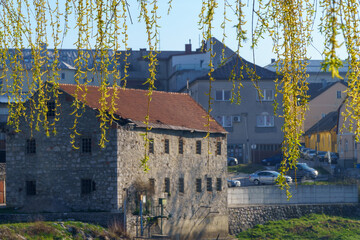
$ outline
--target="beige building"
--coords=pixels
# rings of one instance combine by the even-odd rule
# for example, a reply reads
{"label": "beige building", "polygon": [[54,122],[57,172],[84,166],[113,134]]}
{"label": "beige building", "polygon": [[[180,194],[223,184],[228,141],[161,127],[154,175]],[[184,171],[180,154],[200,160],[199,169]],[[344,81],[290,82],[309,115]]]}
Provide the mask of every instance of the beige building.
{"label": "beige building", "polygon": [[[213,72],[213,76],[216,80],[212,83],[211,96],[213,99],[211,115],[229,132],[228,137],[228,156],[233,156],[239,158],[241,162],[258,162],[265,157],[270,156],[281,150],[281,144],[283,140],[283,134],[281,130],[283,123],[281,118],[274,116],[275,85],[274,80],[278,77],[275,73],[258,66],[256,66],[256,72],[260,79],[258,82],[263,97],[259,98],[258,92],[245,69],[240,67],[246,65],[252,69],[254,65],[240,58],[235,58]],[[209,98],[207,94],[209,91],[209,84],[208,75],[198,78],[189,85],[189,89],[182,91],[188,91],[191,96],[207,110]],[[241,81],[242,86],[239,92],[241,99],[241,104],[232,103],[230,100],[233,96],[236,103],[236,96],[232,95],[233,83],[229,81],[229,77],[234,65],[236,66],[235,72],[237,77],[241,74],[245,77]],[[236,92],[240,83],[236,80],[234,91]],[[282,98],[278,97],[276,100],[280,102]]]}

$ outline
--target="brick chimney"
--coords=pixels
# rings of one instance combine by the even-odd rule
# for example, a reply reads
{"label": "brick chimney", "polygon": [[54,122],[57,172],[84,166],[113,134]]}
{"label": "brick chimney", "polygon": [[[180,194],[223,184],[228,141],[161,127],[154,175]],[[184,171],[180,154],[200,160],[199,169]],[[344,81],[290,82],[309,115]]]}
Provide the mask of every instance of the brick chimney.
{"label": "brick chimney", "polygon": [[187,54],[191,53],[192,50],[191,39],[189,39],[189,44],[185,44],[185,53]]}

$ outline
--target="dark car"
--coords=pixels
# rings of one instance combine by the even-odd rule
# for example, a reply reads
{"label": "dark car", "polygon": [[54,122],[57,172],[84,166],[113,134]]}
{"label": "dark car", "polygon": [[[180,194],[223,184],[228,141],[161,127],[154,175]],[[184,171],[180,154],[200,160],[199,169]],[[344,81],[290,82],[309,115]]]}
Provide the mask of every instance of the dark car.
{"label": "dark car", "polygon": [[326,151],[318,151],[317,154],[317,158],[318,158],[320,162],[322,162],[326,161],[325,158],[325,157],[327,153]]}
{"label": "dark car", "polygon": [[290,170],[286,173],[294,179],[305,179],[307,178],[316,179],[318,175],[318,171],[310,167],[305,163],[297,163],[296,166],[296,170],[295,168],[289,169]]}
{"label": "dark car", "polygon": [[228,157],[227,160],[228,166],[234,166],[238,164],[238,162],[237,158],[232,157]]}
{"label": "dark car", "polygon": [[338,153],[331,152],[327,152],[327,154],[325,156],[325,162],[327,162],[333,164],[337,164],[339,157]]}
{"label": "dark car", "polygon": [[268,158],[266,158],[261,161],[263,165],[270,166],[275,166],[277,164],[281,163],[281,162],[283,159],[283,155],[281,154],[276,154],[278,155],[274,155]]}

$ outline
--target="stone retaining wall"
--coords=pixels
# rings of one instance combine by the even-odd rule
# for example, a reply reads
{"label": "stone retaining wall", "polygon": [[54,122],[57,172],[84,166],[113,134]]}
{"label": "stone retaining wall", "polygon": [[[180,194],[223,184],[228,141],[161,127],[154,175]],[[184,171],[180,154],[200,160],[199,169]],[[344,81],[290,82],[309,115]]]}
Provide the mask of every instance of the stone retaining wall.
{"label": "stone retaining wall", "polygon": [[334,204],[332,205],[278,205],[256,206],[246,206],[233,208],[229,208],[229,234],[234,235],[253,227],[258,224],[263,224],[269,221],[273,221],[285,219],[298,218],[311,213],[331,215],[337,216],[350,217],[360,217],[360,204]]}

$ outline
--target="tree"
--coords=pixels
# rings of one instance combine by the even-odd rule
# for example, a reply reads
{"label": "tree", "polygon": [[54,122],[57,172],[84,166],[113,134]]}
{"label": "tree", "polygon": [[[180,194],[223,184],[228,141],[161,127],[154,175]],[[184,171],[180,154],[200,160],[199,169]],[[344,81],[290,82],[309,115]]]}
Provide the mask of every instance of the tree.
{"label": "tree", "polygon": [[[120,76],[119,67],[120,63],[118,53],[119,48],[129,49],[127,28],[129,16],[127,0],[65,0],[64,8],[59,1],[37,0],[32,2],[28,0],[2,0],[0,8],[1,13],[0,30],[0,63],[3,70],[0,77],[3,81],[3,92],[10,94],[14,101],[10,108],[9,124],[18,129],[19,119],[25,111],[22,87],[26,79],[31,78],[30,92],[38,91],[40,101],[35,103],[31,123],[40,131],[40,124],[48,134],[56,132],[55,126],[49,126],[46,116],[48,111],[46,101],[50,93],[57,99],[59,77],[58,72],[59,56],[58,52],[63,40],[60,34],[66,34],[71,28],[69,19],[74,19],[76,23],[77,40],[75,44],[78,50],[78,56],[75,62],[76,68],[75,78],[78,88],[73,105],[75,114],[73,141],[76,135],[76,120],[81,114],[83,106],[77,93],[86,88],[86,83],[81,86],[79,81],[90,72],[98,77],[102,94],[99,117],[102,123],[103,137],[99,144],[103,146],[106,141],[105,133],[108,126],[114,118],[113,112],[116,107],[113,98],[110,105],[106,102],[107,86],[119,87],[121,82],[125,87],[128,68],[127,55],[123,58],[124,75]],[[251,33],[252,46],[255,46],[264,35],[268,34],[273,42],[273,50],[277,57],[277,71],[281,76],[277,81],[277,93],[282,95],[282,104],[284,123],[283,128],[284,136],[283,149],[286,161],[290,162],[290,166],[294,166],[299,155],[298,151],[299,139],[303,132],[298,126],[302,124],[307,106],[306,60],[307,56],[307,47],[311,44],[315,13],[321,13],[320,31],[325,36],[325,43],[323,69],[331,71],[334,76],[338,76],[338,68],[342,66],[336,50],[341,46],[338,42],[342,35],[348,54],[349,70],[348,74],[349,84],[346,118],[350,120],[350,129],[355,133],[357,141],[360,135],[359,108],[360,94],[358,81],[360,56],[358,35],[359,31],[359,3],[354,0],[320,0],[319,5],[308,0],[253,0],[253,16],[245,16],[243,11],[245,4],[242,0],[223,0],[224,24],[221,25],[226,36],[225,27],[227,20],[227,9],[232,9],[236,17],[235,27],[238,55],[246,36],[244,25],[246,21],[253,21],[254,29]],[[148,106],[149,106],[156,76],[158,41],[158,0],[138,0],[139,8],[139,20],[145,22],[149,52],[149,77],[145,83],[148,87]],[[201,12],[199,14],[199,26],[204,40],[210,40],[212,36],[214,13],[219,11],[218,0],[203,0]],[[54,55],[51,64],[43,51],[43,45],[51,40],[54,45]],[[31,48],[32,62],[31,69],[26,69],[22,48]],[[211,92],[211,82],[216,81],[212,76],[214,68],[210,59],[209,79]],[[209,93],[208,125],[211,120],[210,116],[212,99]],[[51,82],[53,87],[45,92],[43,86],[46,81]],[[93,48],[88,41],[92,37],[96,39]],[[145,133],[145,149],[150,141]],[[230,81],[241,81],[241,78],[230,77]],[[89,54],[86,49],[94,48],[94,54]],[[149,158],[145,152],[144,166]],[[58,117],[58,102],[54,111]],[[169,0],[169,12],[173,1]],[[149,115],[144,120],[148,125]],[[210,41],[210,52],[214,43]],[[90,58],[94,64],[89,66]],[[283,176],[279,181],[285,183]],[[256,82],[256,73],[252,73]],[[282,173],[286,171],[284,166]]]}

